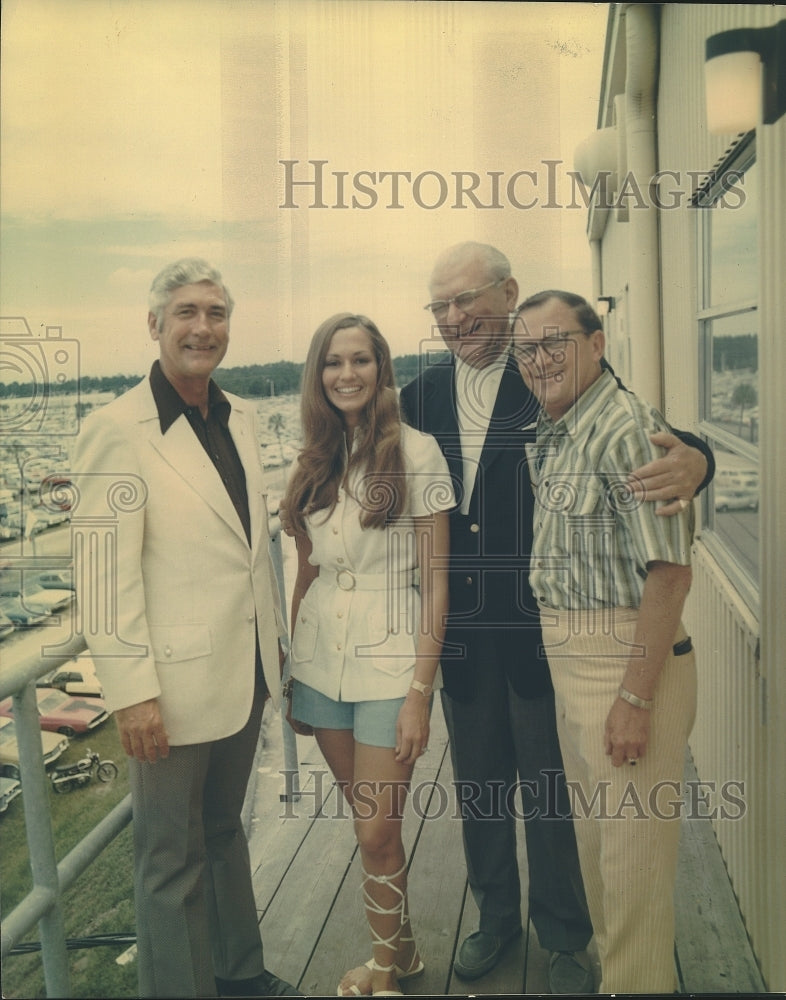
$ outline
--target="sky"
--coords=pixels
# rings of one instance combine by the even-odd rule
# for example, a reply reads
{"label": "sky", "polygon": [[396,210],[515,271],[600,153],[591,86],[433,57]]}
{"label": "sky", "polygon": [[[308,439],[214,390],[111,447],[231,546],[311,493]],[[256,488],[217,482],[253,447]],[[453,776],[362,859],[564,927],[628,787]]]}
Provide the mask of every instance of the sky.
{"label": "sky", "polygon": [[[59,337],[73,347],[67,364],[87,375],[144,374],[158,353],[147,332],[147,295],[151,280],[164,265],[181,256],[201,255],[219,267],[236,301],[226,365],[303,360],[313,331],[326,316],[345,310],[369,314],[388,338],[394,355],[415,353],[438,343],[424,310],[432,261],[443,248],[469,238],[492,243],[507,253],[524,295],[551,286],[592,294],[585,209],[572,198],[569,178],[575,146],[595,129],[608,4],[459,2],[444,0],[6,0],[2,3],[0,210],[0,317],[25,317],[33,338]],[[7,342],[0,377],[11,381]]]}

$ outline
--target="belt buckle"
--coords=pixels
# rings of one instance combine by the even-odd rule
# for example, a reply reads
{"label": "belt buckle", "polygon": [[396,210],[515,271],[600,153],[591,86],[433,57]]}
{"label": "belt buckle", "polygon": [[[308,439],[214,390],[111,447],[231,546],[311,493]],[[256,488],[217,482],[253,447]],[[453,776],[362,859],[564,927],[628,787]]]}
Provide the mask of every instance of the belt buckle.
{"label": "belt buckle", "polygon": [[354,574],[346,568],[339,570],[336,574],[336,582],[339,589],[346,591],[350,591],[354,589],[356,585],[356,580]]}

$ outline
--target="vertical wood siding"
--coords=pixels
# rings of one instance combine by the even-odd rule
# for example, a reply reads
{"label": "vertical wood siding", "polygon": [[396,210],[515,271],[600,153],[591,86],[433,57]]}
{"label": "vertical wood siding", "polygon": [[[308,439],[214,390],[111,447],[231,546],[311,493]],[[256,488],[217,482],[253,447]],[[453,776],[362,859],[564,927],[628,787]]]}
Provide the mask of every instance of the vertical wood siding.
{"label": "vertical wood siding", "polygon": [[[691,742],[699,778],[719,785],[726,781],[744,782],[745,815],[738,819],[717,817],[714,826],[749,933],[770,991],[786,988],[786,863],[783,832],[786,827],[786,745],[783,734],[786,717],[785,609],[786,573],[782,539],[786,538],[786,460],[782,440],[786,417],[782,379],[786,366],[783,276],[786,270],[786,117],[757,132],[757,158],[761,175],[759,345],[760,356],[761,482],[760,510],[761,550],[760,608],[754,613],[747,607],[699,538],[686,622],[696,641],[699,670],[699,711]],[[732,137],[708,135],[705,122],[703,71],[705,38],[738,25],[765,26],[778,20],[778,10],[764,5],[718,4],[664,4],[661,9],[661,61],[658,106],[659,170],[709,170],[723,155]],[[697,263],[695,210],[684,208],[660,212],[661,269],[664,351],[664,406],[668,419],[677,426],[695,427],[698,416]]]}

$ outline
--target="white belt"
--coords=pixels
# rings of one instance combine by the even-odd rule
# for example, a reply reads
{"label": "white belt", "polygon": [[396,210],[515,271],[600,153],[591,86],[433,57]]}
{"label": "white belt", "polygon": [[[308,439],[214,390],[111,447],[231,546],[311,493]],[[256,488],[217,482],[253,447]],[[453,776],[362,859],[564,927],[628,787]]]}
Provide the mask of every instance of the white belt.
{"label": "white belt", "polygon": [[345,591],[360,590],[396,590],[409,588],[413,582],[413,574],[411,570],[400,572],[392,571],[374,574],[368,573],[357,573],[345,568],[337,570],[320,567],[319,575],[322,580],[330,584],[334,584],[340,589]]}

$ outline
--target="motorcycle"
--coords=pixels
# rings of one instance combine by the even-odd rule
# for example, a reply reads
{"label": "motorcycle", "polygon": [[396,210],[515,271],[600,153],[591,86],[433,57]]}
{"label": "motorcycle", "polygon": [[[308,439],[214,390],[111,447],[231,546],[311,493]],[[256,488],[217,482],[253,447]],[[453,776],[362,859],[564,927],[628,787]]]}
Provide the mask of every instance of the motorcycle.
{"label": "motorcycle", "polygon": [[86,786],[92,779],[94,770],[99,781],[106,782],[114,780],[118,774],[118,767],[112,760],[101,761],[99,752],[93,752],[88,748],[84,757],[75,763],[56,766],[50,774],[50,778],[55,792],[59,794],[69,793],[77,788]]}

